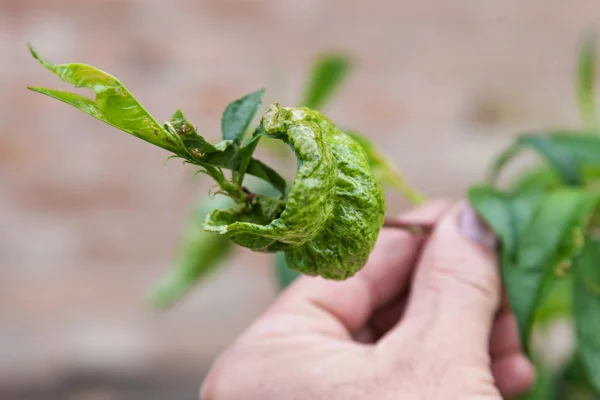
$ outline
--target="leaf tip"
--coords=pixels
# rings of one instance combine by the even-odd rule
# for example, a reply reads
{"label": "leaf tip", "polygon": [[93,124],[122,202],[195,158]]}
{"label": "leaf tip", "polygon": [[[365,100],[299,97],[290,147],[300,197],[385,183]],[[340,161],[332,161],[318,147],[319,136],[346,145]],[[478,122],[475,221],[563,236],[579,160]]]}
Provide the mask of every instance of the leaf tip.
{"label": "leaf tip", "polygon": [[28,48],[31,54],[35,59],[39,60],[40,58],[39,54],[38,53],[35,49],[32,44],[28,42],[27,45]]}

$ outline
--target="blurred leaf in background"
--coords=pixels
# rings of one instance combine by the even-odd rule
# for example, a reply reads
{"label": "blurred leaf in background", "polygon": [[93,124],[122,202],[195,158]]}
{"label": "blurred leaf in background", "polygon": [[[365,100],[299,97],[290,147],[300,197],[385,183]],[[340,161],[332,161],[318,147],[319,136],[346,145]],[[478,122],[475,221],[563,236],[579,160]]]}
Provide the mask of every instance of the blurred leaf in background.
{"label": "blurred leaf in background", "polygon": [[310,73],[308,82],[305,86],[305,92],[302,100],[300,106],[316,110],[321,110],[339,88],[342,83],[350,71],[351,65],[350,59],[344,54],[325,53],[318,57]]}
{"label": "blurred leaf in background", "polygon": [[586,129],[599,129],[596,112],[596,108],[594,88],[596,82],[595,47],[595,41],[591,38],[587,38],[583,43],[579,53],[577,91],[577,95],[581,117]]}
{"label": "blurred leaf in background", "polygon": [[186,225],[174,265],[153,289],[150,295],[150,300],[153,305],[162,308],[170,306],[187,294],[198,281],[208,276],[230,253],[233,247],[232,242],[225,236],[204,230],[204,222],[208,214],[214,209],[228,208],[235,204],[229,197],[221,196],[213,198],[206,196],[194,205],[186,221]]}

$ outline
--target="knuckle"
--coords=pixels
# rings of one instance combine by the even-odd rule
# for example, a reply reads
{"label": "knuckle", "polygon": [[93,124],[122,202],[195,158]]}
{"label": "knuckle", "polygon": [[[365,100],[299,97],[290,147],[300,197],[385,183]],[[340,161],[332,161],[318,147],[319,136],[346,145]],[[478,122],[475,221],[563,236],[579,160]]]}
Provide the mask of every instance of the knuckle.
{"label": "knuckle", "polygon": [[436,291],[443,292],[447,291],[469,297],[475,297],[479,300],[496,301],[499,296],[499,278],[495,268],[489,268],[490,264],[484,262],[480,263],[467,257],[455,256],[433,256],[430,260],[430,266],[425,282],[427,286]]}

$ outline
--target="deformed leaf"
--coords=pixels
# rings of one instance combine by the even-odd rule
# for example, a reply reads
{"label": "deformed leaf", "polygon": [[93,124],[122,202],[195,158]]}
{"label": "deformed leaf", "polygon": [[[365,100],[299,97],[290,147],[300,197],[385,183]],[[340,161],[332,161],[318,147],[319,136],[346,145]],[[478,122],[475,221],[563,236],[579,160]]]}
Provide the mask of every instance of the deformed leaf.
{"label": "deformed leaf", "polygon": [[62,101],[112,126],[167,150],[177,153],[181,152],[169,132],[160,125],[119,81],[109,74],[87,65],[76,63],[55,65],[41,58],[35,50],[30,46],[31,54],[45,67],[57,75],[64,81],[78,87],[85,87],[93,90],[97,97],[93,100],[77,94],[42,88],[30,87],[29,89],[44,94]]}
{"label": "deformed leaf", "polygon": [[349,71],[350,67],[350,61],[348,57],[340,54],[325,54],[318,58],[311,72],[309,80],[307,84],[303,99],[300,105],[314,110],[320,110],[321,108],[339,86]]}
{"label": "deformed leaf", "polygon": [[574,273],[573,308],[578,346],[578,354],[585,368],[588,377],[596,392],[600,395],[600,241],[589,236],[586,241],[583,253],[574,266]]}
{"label": "deformed leaf", "polygon": [[262,105],[262,100],[265,90],[259,89],[229,104],[226,108],[222,116],[221,126],[222,130],[222,135],[224,140],[231,140],[239,145],[246,134],[250,124]]}
{"label": "deformed leaf", "polygon": [[600,166],[600,137],[580,132],[568,132],[562,131],[545,134],[536,134],[524,135],[518,138],[517,142],[497,157],[489,171],[488,180],[492,182],[496,181],[500,173],[509,162],[525,148],[530,148],[537,152],[548,161],[561,177],[564,182],[569,185],[578,185],[584,181],[584,168]]}
{"label": "deformed leaf", "polygon": [[283,210],[260,202],[261,197],[257,196],[255,203],[246,208],[241,207],[213,212],[207,220],[206,228],[229,236],[234,242],[257,251],[273,252],[285,250],[287,264],[291,268],[308,275],[318,275],[332,279],[346,279],[363,267],[373,247],[383,222],[385,208],[383,192],[380,184],[375,180],[365,155],[358,143],[335,127],[333,123],[320,113],[304,108],[284,108],[274,103],[261,120],[266,134],[284,141],[292,147],[299,161],[299,167]]}
{"label": "deformed leaf", "polygon": [[410,202],[415,205],[423,203],[425,200],[424,196],[408,184],[394,163],[386,156],[367,138],[363,135],[355,131],[346,130],[345,133],[350,136],[359,143],[365,152],[374,175],[383,184],[391,187],[399,191]]}

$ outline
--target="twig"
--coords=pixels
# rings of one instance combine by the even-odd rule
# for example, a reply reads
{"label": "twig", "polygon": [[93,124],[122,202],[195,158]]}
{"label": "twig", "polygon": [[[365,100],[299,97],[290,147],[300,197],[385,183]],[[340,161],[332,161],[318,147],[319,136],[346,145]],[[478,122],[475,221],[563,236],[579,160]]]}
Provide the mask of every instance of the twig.
{"label": "twig", "polygon": [[384,220],[384,227],[395,228],[405,230],[411,233],[416,234],[430,234],[433,229],[433,225],[429,224],[413,224],[405,222],[392,218],[386,217]]}

